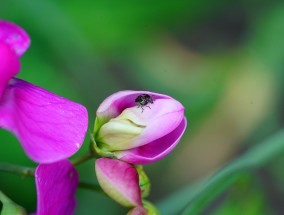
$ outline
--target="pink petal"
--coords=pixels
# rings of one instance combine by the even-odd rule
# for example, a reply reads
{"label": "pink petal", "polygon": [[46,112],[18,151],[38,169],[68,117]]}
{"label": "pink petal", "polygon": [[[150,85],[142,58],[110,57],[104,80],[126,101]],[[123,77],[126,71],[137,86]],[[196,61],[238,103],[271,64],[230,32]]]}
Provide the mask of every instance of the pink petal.
{"label": "pink petal", "polygon": [[129,163],[138,164],[146,164],[150,163],[155,162],[161,159],[171,152],[175,147],[179,141],[184,132],[186,128],[186,119],[184,118],[180,124],[175,130],[168,134],[146,145],[138,147],[133,149],[122,151],[117,152],[115,153],[118,159],[122,160]]}
{"label": "pink petal", "polygon": [[28,35],[23,29],[16,25],[10,22],[4,21],[5,20],[0,20],[0,42],[4,42],[8,44],[17,54],[17,55],[21,56],[28,48],[30,44],[30,39]]}
{"label": "pink petal", "polygon": [[4,127],[14,133],[19,139],[25,151],[34,161],[42,163],[48,163],[57,161],[68,157],[76,153],[83,143],[88,124],[88,115],[86,109],[81,105],[58,96],[41,88],[19,79],[12,78],[4,93],[3,98],[0,104],[0,127]]}
{"label": "pink petal", "polygon": [[[139,108],[135,107],[128,108],[123,111],[122,114],[114,119],[118,121],[111,121],[103,125],[100,130],[100,134],[96,137],[98,137],[98,142],[106,144],[110,151],[115,151],[129,149],[145,145],[149,143],[166,135],[171,132],[180,124],[184,117],[184,107],[177,101],[173,99],[157,99],[154,104],[149,104],[150,108],[146,108],[143,112]],[[136,136],[125,138],[130,131],[132,127],[137,134],[134,133]],[[122,126],[126,121],[130,127],[130,128]],[[126,139],[119,141],[119,134]],[[118,122],[122,122],[122,124],[116,123]],[[132,123],[128,123],[129,120]]]}
{"label": "pink petal", "polygon": [[[140,120],[145,122],[146,126],[142,133],[135,138],[131,140],[131,148],[127,148],[129,149],[145,145],[150,143],[168,134],[178,127],[184,118],[184,107],[177,101],[171,98],[172,99],[157,99],[154,104],[151,104],[151,109],[146,109],[142,112],[137,108],[134,109],[137,115],[139,115]],[[126,147],[121,149],[127,149]]]}
{"label": "pink petal", "polygon": [[[181,103],[174,99],[168,96],[145,91],[122,91],[112,95],[105,100],[100,106],[97,112],[97,115],[99,123],[97,124],[103,124],[107,122],[112,117],[116,117],[124,111],[128,111],[130,120],[141,127],[146,127],[141,134],[127,142],[123,142],[120,144],[115,144],[115,142],[106,143],[108,148],[112,151],[129,149],[148,144],[156,139],[160,138],[166,135],[171,132],[180,124],[184,117],[184,108]],[[135,104],[135,98],[142,94],[149,94],[154,99],[154,103],[147,105],[149,107],[144,107],[144,111]],[[127,117],[127,113],[123,117]]]}
{"label": "pink petal", "polygon": [[144,94],[148,94],[152,96],[154,100],[159,99],[161,99],[166,98],[164,99],[171,98],[171,97],[161,94],[145,91],[137,91],[125,90],[127,91],[122,91],[115,93],[108,97],[102,102],[97,111],[97,116],[100,120],[101,117],[103,120],[112,118],[116,117],[125,109],[130,107],[137,106],[135,102],[135,100],[139,95]]}
{"label": "pink petal", "polygon": [[20,62],[18,57],[14,51],[12,50],[10,46],[5,43],[1,42],[1,39],[0,41],[0,86],[0,101],[2,96],[4,88],[5,88],[9,80],[16,74],[17,74],[20,69]]}
{"label": "pink petal", "polygon": [[141,192],[139,186],[139,179],[138,174],[135,168],[131,165],[122,161],[106,158],[101,158],[96,160],[96,174],[99,182],[102,188],[109,196],[122,205],[126,207],[142,206],[141,197]]}
{"label": "pink petal", "polygon": [[78,174],[76,170],[68,160],[63,160],[58,162],[50,164],[40,164],[37,168],[35,172],[35,176],[38,200],[37,201],[37,215],[69,215],[73,214],[76,204],[75,194],[79,179]]}

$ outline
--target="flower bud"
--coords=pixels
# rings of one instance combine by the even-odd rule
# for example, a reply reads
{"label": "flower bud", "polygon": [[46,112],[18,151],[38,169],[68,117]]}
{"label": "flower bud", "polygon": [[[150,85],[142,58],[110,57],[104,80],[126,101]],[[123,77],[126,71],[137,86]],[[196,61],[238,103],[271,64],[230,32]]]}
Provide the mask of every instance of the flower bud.
{"label": "flower bud", "polygon": [[97,111],[97,118],[95,124],[94,135],[94,139],[99,150],[105,152],[112,152],[114,157],[127,162],[135,164],[146,164],[159,160],[172,151],[180,139],[186,128],[186,120],[184,116],[184,107],[176,100],[168,96],[156,93],[143,91],[121,91],[110,96],[101,104]]}
{"label": "flower bud", "polygon": [[147,201],[143,201],[143,207],[136,207],[130,210],[127,214],[128,215],[160,215],[160,214],[156,207],[151,203]]}
{"label": "flower bud", "polygon": [[139,186],[139,179],[138,174],[135,168],[131,165],[122,161],[112,159],[108,158],[101,158],[96,160],[95,169],[98,181],[104,192],[108,195],[114,200],[120,204],[126,207],[131,207],[142,206],[141,193]]}
{"label": "flower bud", "polygon": [[148,210],[142,207],[136,207],[132,209],[126,214],[129,215],[148,215]]}

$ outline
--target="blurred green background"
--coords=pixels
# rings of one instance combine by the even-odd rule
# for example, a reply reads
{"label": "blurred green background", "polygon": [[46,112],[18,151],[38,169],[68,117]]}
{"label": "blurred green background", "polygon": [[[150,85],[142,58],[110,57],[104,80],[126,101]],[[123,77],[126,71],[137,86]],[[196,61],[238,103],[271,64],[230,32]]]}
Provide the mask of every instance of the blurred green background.
{"label": "blurred green background", "polygon": [[[188,121],[188,128],[180,143],[173,152],[163,160],[145,167],[152,182],[152,188],[149,200],[158,204],[162,212],[164,198],[188,186],[194,188],[196,183],[200,183],[225,164],[230,162],[275,133],[283,127],[284,119],[284,99],[283,95],[284,69],[284,2],[278,0],[240,1],[208,0],[192,1],[151,1],[109,0],[105,1],[31,0],[0,0],[0,18],[11,21],[23,27],[32,39],[31,47],[21,60],[22,69],[18,77],[82,104],[89,110],[90,122],[89,129],[92,130],[97,108],[104,98],[119,90],[147,90],[167,94],[181,101],[185,107]],[[235,182],[216,194],[211,200],[199,207],[199,211],[187,214],[241,214],[245,215],[264,214],[284,214],[284,191],[283,152],[276,155],[272,155],[268,163],[240,171]],[[0,172],[0,189],[12,199],[30,212],[36,210],[36,193],[33,179]],[[78,188],[77,195],[78,203],[76,214],[124,214],[128,211],[103,195]],[[16,138],[6,131],[0,129],[0,140],[1,144],[0,161],[31,166],[37,166],[26,157]],[[94,160],[77,167],[82,181],[96,183],[94,171]],[[88,150],[88,135],[84,144],[77,156]],[[179,208],[176,212],[163,212],[172,215],[183,209]],[[170,202],[167,207],[174,208],[175,204]],[[181,197],[176,197],[176,202],[181,202]]]}

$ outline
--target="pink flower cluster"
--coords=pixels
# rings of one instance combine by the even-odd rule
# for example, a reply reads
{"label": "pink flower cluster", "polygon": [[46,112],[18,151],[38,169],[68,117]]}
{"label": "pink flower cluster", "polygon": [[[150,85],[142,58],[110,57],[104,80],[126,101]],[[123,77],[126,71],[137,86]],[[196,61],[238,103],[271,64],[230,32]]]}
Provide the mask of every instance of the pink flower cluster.
{"label": "pink flower cluster", "polygon": [[[84,140],[88,124],[88,117],[87,110],[81,105],[59,96],[37,86],[15,77],[20,71],[20,58],[30,46],[30,39],[26,32],[18,26],[12,23],[0,20],[0,127],[11,131],[18,139],[27,155],[36,162],[40,163],[35,172],[35,178],[38,198],[36,214],[41,215],[73,214],[76,205],[75,194],[79,179],[78,174],[73,165],[66,159],[78,151]],[[143,173],[139,172],[136,165],[143,165],[158,161],[170,153],[178,143],[186,128],[186,119],[184,115],[184,108],[180,102],[166,95],[145,91],[120,91],[106,98],[98,108],[93,134],[94,150],[102,157],[96,160],[95,169],[99,183],[106,194],[124,206],[132,208],[129,214],[147,214],[150,210],[154,215],[156,209],[148,202],[142,199],[146,192],[139,187]]]}

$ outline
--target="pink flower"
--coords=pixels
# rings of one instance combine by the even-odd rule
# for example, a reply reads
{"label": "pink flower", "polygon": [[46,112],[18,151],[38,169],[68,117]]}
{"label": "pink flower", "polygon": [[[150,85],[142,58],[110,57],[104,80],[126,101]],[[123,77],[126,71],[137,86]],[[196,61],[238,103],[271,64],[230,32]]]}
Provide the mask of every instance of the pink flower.
{"label": "pink flower", "polygon": [[76,170],[68,160],[63,160],[50,164],[40,164],[37,168],[35,172],[35,176],[37,192],[37,215],[70,215],[74,212],[76,205],[75,193],[77,188],[79,178]]}
{"label": "pink flower", "polygon": [[83,143],[88,123],[88,117],[86,109],[81,105],[68,100],[56,95],[41,88],[19,79],[13,77],[20,71],[20,57],[28,48],[30,43],[30,39],[24,30],[12,23],[0,20],[0,117],[0,127],[4,128],[14,133],[18,138],[25,151],[30,158],[37,162],[46,163],[54,162],[68,157],[76,153]]}
{"label": "pink flower", "polygon": [[141,193],[139,185],[139,177],[137,172],[135,168],[131,165],[122,161],[112,159],[108,158],[101,158],[96,160],[95,169],[98,181],[105,193],[109,195],[109,196],[120,204],[126,207],[138,207],[142,206]]}
{"label": "pink flower", "polygon": [[176,100],[166,95],[144,91],[122,91],[112,95],[103,101],[97,111],[97,115],[94,132],[94,139],[101,152],[106,153],[111,152],[114,157],[127,162],[135,164],[147,164],[161,159],[172,151],[179,141],[186,128],[186,119],[184,115],[184,107]]}

